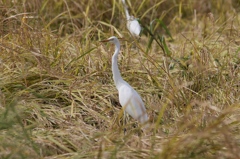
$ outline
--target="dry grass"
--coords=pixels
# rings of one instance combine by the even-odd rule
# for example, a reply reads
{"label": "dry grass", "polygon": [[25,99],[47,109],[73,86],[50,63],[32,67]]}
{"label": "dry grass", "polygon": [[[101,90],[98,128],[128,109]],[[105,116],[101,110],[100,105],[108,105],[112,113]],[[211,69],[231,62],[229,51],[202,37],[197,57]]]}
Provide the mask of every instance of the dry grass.
{"label": "dry grass", "polygon": [[[30,1],[0,1],[1,9],[0,78],[0,158],[166,158],[240,158],[239,148],[240,144],[240,74],[239,1],[230,0],[213,2],[184,0],[177,3],[173,0],[165,1],[128,1],[131,13],[140,19],[145,28],[140,41],[134,40],[128,32],[125,26],[124,13],[120,0],[105,1],[83,0],[79,1],[69,0],[50,1],[46,0],[34,0]],[[119,58],[119,65],[122,75],[141,95],[146,105],[150,120],[151,126],[147,132],[143,133],[133,119],[129,118],[125,135],[123,131],[122,112],[118,100],[117,91],[113,83],[111,69],[112,46],[100,44],[99,41],[112,35],[122,36],[128,41],[122,41],[122,53]],[[157,19],[161,20],[169,29],[164,29]],[[160,40],[164,34],[166,45]],[[149,31],[155,35],[155,39],[150,35]],[[169,31],[174,40],[170,38]]]}

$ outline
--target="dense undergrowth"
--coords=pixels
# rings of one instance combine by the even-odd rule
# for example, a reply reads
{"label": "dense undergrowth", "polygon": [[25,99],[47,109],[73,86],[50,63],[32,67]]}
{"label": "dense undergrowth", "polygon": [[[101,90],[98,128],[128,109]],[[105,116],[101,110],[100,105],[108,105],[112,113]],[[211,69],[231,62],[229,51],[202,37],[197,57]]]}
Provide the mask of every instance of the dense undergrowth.
{"label": "dense undergrowth", "polygon": [[[240,92],[240,73],[239,2],[234,0],[218,1],[198,1],[184,0],[180,2],[159,0],[127,1],[132,15],[138,17],[142,25],[143,30],[140,40],[132,38],[126,28],[126,23],[123,8],[120,0],[103,1],[87,0],[58,0],[6,1],[2,0],[0,9],[1,13],[0,75],[0,158],[165,158],[239,158],[240,130],[240,104],[239,100]],[[122,121],[122,110],[118,100],[118,95],[112,79],[111,64],[112,46],[98,42],[113,35],[123,38],[119,65],[123,78],[131,84],[141,95],[146,105],[151,125],[148,131],[142,132],[135,121],[129,116],[127,125],[123,126]]]}

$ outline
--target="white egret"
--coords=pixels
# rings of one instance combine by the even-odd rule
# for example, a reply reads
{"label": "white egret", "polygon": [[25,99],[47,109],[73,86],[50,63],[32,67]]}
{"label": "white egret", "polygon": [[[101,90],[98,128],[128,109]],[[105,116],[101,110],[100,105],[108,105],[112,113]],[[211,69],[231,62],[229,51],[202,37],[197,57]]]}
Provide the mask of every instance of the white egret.
{"label": "white egret", "polygon": [[125,0],[122,0],[122,1],[125,11],[127,22],[127,27],[129,31],[133,36],[138,37],[139,37],[139,35],[141,31],[141,27],[139,23],[135,17],[134,16],[130,16],[128,11],[127,6],[125,2]]}
{"label": "white egret", "polygon": [[100,42],[110,42],[114,44],[115,44],[115,51],[112,57],[112,67],[113,79],[119,94],[119,101],[124,110],[124,114],[126,112],[135,119],[139,121],[142,124],[146,123],[148,120],[148,116],[143,102],[139,94],[125,81],[123,79],[120,74],[117,61],[118,61],[118,56],[120,49],[120,43],[117,37],[113,36]]}

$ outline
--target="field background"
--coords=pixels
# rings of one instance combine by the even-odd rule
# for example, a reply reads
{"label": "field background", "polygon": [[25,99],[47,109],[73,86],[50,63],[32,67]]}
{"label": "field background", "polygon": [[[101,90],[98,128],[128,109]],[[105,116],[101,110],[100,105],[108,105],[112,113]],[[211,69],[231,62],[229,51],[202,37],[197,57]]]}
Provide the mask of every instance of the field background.
{"label": "field background", "polygon": [[[0,0],[0,33],[1,37],[0,46],[0,158],[47,158],[51,159],[80,158],[162,158],[166,159],[175,158],[207,158],[211,159],[240,158],[240,26],[240,0],[178,0],[157,0],[127,1],[129,8],[130,14],[138,18],[142,25],[143,30],[140,40],[133,38],[126,28],[125,14],[120,0]],[[113,35],[124,38],[119,57],[119,65],[123,78],[141,94],[150,118],[150,128],[143,133],[131,116],[124,127],[122,120],[123,113],[118,100],[118,94],[112,79],[111,64],[111,57],[115,48],[110,44],[105,44],[98,42]]]}

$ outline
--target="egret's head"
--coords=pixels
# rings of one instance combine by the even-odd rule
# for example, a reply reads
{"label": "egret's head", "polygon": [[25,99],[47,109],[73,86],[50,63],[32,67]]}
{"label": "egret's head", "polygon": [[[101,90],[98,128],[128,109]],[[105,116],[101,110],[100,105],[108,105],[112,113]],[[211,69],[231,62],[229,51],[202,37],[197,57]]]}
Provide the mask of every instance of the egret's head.
{"label": "egret's head", "polygon": [[109,42],[114,43],[114,44],[119,43],[119,41],[117,37],[113,36],[107,39]]}
{"label": "egret's head", "polygon": [[114,44],[119,44],[119,41],[117,37],[113,36],[105,40],[100,41],[103,42],[110,42]]}

